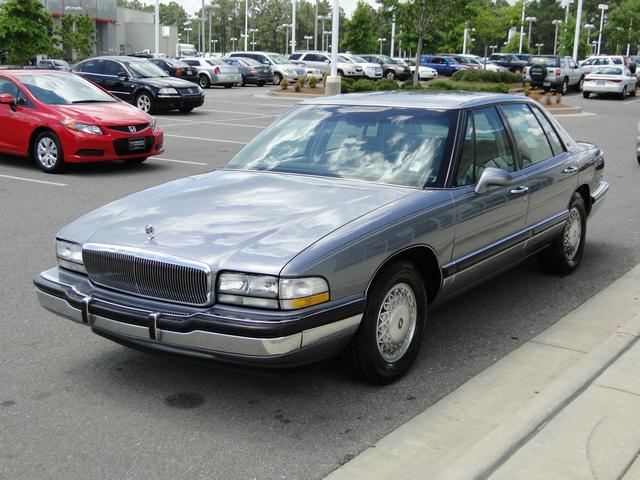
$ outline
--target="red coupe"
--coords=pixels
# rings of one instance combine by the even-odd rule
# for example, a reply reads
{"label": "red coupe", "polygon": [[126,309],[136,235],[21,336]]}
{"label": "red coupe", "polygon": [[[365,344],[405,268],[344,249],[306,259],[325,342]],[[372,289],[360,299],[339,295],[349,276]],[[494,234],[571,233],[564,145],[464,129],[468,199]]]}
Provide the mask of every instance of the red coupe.
{"label": "red coupe", "polygon": [[139,164],[149,157],[163,152],[163,132],[153,117],[120,100],[88,81],[71,73],[53,71],[8,70],[0,72],[0,152],[20,156],[29,156],[46,172],[52,173],[61,171],[67,163],[79,163],[121,160],[129,164]]}

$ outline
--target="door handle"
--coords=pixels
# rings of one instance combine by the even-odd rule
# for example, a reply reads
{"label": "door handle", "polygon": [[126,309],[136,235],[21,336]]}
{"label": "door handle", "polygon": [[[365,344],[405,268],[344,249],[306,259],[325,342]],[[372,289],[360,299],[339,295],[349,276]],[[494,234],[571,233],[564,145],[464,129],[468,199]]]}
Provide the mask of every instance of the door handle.
{"label": "door handle", "polygon": [[562,170],[562,173],[574,173],[578,171],[578,167],[574,166],[569,166]]}
{"label": "door handle", "polygon": [[511,194],[514,195],[520,195],[524,194],[528,192],[529,188],[525,186],[518,186],[510,191]]}

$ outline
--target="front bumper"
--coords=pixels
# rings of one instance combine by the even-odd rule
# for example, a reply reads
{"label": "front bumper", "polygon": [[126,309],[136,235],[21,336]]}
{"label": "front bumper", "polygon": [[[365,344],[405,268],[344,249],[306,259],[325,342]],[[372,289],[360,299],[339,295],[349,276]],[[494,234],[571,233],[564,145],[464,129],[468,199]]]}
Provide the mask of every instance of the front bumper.
{"label": "front bumper", "polygon": [[[60,136],[65,153],[65,162],[74,163],[83,163],[122,160],[132,158],[147,157],[164,153],[164,133],[159,126],[154,133],[150,128],[134,134],[128,134],[110,132],[104,135],[93,135],[65,132]],[[117,145],[134,137],[143,137],[147,140],[145,149],[131,153],[125,153]]]}
{"label": "front bumper", "polygon": [[113,298],[106,299],[104,290],[94,287],[84,276],[54,268],[40,274],[34,279],[38,300],[42,307],[58,315],[89,327],[95,333],[120,343],[134,347],[243,364],[267,366],[292,366],[311,362],[334,355],[343,349],[360,324],[365,300],[355,300],[330,309],[309,314],[285,312],[238,313],[241,309],[215,307],[206,311],[187,311],[179,306],[152,304],[142,299],[121,301],[127,297],[110,292]]}
{"label": "front bumper", "polygon": [[609,183],[601,179],[598,186],[591,194],[591,208],[589,214],[589,219],[599,210],[603,203],[609,190]]}
{"label": "front bumper", "polygon": [[157,97],[157,106],[158,110],[168,110],[192,108],[201,107],[204,103],[205,94],[199,94],[197,95],[192,95],[188,96],[184,95],[160,96]]}

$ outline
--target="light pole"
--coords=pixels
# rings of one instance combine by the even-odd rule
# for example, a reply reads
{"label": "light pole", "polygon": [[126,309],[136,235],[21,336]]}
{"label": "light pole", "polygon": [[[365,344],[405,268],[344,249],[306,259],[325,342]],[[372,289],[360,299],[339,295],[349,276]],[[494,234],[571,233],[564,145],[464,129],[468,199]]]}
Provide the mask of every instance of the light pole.
{"label": "light pole", "polygon": [[474,32],[477,30],[474,28],[464,28],[463,35],[463,54],[467,54],[467,40],[470,32]]}
{"label": "light pole", "polygon": [[591,24],[592,23],[587,23],[584,27],[587,31],[587,43],[590,44],[590,35],[592,31],[596,28],[595,25]]}
{"label": "light pole", "polygon": [[383,43],[387,41],[387,39],[386,38],[378,37],[377,41],[379,42],[380,46],[380,55],[382,55],[383,45]]}
{"label": "light pole", "polygon": [[390,50],[390,56],[392,57],[394,56],[395,44],[395,34],[396,20],[396,16],[394,12],[392,19],[391,39]]}
{"label": "light pole", "polygon": [[576,24],[574,37],[573,54],[574,61],[578,62],[578,54],[580,33],[583,2],[583,0],[578,0],[578,3],[576,15]]}
{"label": "light pole", "polygon": [[331,16],[327,15],[325,16],[319,16],[318,18],[322,23],[322,41],[321,50],[323,51],[327,50],[325,48],[324,38],[325,32],[325,21],[330,20],[331,20]]}
{"label": "light pole", "polygon": [[281,25],[281,28],[285,30],[286,37],[285,44],[285,56],[288,52],[289,44],[289,38],[288,34],[289,30],[288,29],[293,25],[284,23],[284,24]]}
{"label": "light pole", "polygon": [[597,55],[600,55],[601,51],[602,41],[602,36],[604,24],[604,17],[605,11],[609,8],[607,4],[599,4],[597,8],[601,10],[600,29],[598,37],[598,42]]}
{"label": "light pole", "polygon": [[154,18],[154,51],[156,58],[159,53],[159,0],[155,0]]}
{"label": "light pole", "polygon": [[523,42],[524,30],[525,14],[526,0],[522,0],[521,23],[520,33],[519,44],[519,54],[522,54]]}
{"label": "light pole", "polygon": [[543,46],[545,45],[542,43],[536,43],[535,46],[537,48],[537,52],[539,56],[540,54],[542,45]]}
{"label": "light pole", "polygon": [[191,27],[187,27],[183,30],[187,32],[187,44],[190,44],[190,36],[189,32],[193,30],[192,29]]}
{"label": "light pole", "polygon": [[564,0],[565,6],[565,28],[568,22],[569,12],[570,5],[573,3],[573,0]]}
{"label": "light pole", "polygon": [[202,5],[200,15],[201,19],[200,34],[200,46],[201,54],[204,58],[205,51],[206,49],[205,36],[205,0],[202,0]]}
{"label": "light pole", "polygon": [[252,50],[255,50],[255,44],[256,46],[255,37],[255,33],[256,33],[260,30],[255,28],[254,29],[250,29],[249,31],[252,35],[252,43],[251,41],[252,46]]}
{"label": "light pole", "polygon": [[309,42],[313,37],[309,35],[307,35],[303,37],[306,41],[306,50],[309,50]]}
{"label": "light pole", "polygon": [[[327,49],[329,46],[329,37],[332,33],[332,31],[324,31],[323,29],[323,47],[326,45]],[[326,38],[326,44],[325,42],[325,36]]]}
{"label": "light pole", "polygon": [[332,95],[339,94],[341,89],[341,79],[338,75],[337,67],[338,59],[339,24],[339,0],[333,0],[332,5],[332,37],[331,54],[330,75],[327,79],[325,85],[325,95]]}
{"label": "light pole", "polygon": [[217,53],[216,52],[216,44],[218,41],[217,39],[213,39],[209,42],[213,44],[213,54]]}
{"label": "light pole", "polygon": [[318,26],[318,14],[319,0],[315,0],[314,17],[314,32],[313,36],[314,42],[314,50],[317,50],[318,44],[317,46]]}
{"label": "light pole", "polygon": [[555,27],[554,45],[553,54],[556,55],[557,51],[558,30],[559,26],[563,23],[562,20],[553,20],[552,23]]}
{"label": "light pole", "polygon": [[495,52],[495,50],[499,47],[496,45],[490,45],[489,48],[491,48],[491,53],[494,54]]}
{"label": "light pole", "polygon": [[232,51],[235,51],[235,42],[239,39],[236,37],[231,37],[230,39],[232,43]]}
{"label": "light pole", "polygon": [[532,23],[536,22],[538,18],[534,17],[526,17],[525,20],[529,23],[528,32],[528,36],[527,45],[528,49],[530,48],[531,44],[531,37]]}
{"label": "light pole", "polygon": [[245,0],[245,14],[244,43],[244,51],[248,51],[247,43],[248,41],[248,6],[249,0]]}
{"label": "light pole", "polygon": [[297,0],[292,0],[292,21],[291,26],[292,30],[291,39],[291,53],[293,53],[296,49],[296,10]]}

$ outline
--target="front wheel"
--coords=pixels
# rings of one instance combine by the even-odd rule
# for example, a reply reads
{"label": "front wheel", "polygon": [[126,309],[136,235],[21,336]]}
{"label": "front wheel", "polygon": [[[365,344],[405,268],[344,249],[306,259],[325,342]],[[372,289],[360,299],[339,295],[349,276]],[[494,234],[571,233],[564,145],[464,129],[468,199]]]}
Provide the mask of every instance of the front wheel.
{"label": "front wheel", "polygon": [[155,108],[154,101],[151,95],[146,92],[144,92],[137,95],[135,100],[135,104],[137,108],[146,113],[151,114],[155,113]]}
{"label": "front wheel", "polygon": [[584,81],[584,76],[582,76],[579,81],[576,85],[576,91],[579,92],[583,91]]}
{"label": "front wheel", "polygon": [[233,84],[226,84],[225,83],[224,88],[229,89],[233,87]]}
{"label": "front wheel", "polygon": [[33,157],[39,167],[44,171],[48,173],[57,173],[62,171],[65,166],[64,157],[60,141],[56,134],[50,131],[46,131],[38,135],[35,140],[33,145],[32,152]]}
{"label": "front wheel", "polygon": [[275,85],[279,85],[282,80],[282,75],[278,73],[274,73],[273,78],[273,84]]}
{"label": "front wheel", "polygon": [[178,110],[182,113],[189,113],[195,108],[193,107],[183,107]]}
{"label": "front wheel", "polygon": [[408,371],[418,354],[425,330],[427,311],[427,297],[424,282],[415,265],[407,261],[398,261],[383,270],[374,281],[369,292],[364,314],[358,330],[343,353],[343,357],[347,370],[354,376],[373,384],[388,384],[398,379]]}
{"label": "front wheel", "polygon": [[261,87],[265,85],[265,82],[263,81],[259,81],[257,84],[258,87]]}
{"label": "front wheel", "polygon": [[396,76],[395,72],[391,70],[389,70],[385,73],[385,77],[390,80],[395,80]]}
{"label": "front wheel", "polygon": [[572,197],[569,208],[569,216],[566,221],[563,229],[547,249],[543,250],[539,255],[539,262],[542,269],[549,273],[564,275],[571,273],[577,268],[583,254],[585,245],[587,223],[586,222],[587,217],[585,204],[583,198],[579,193],[575,192]]}

